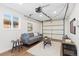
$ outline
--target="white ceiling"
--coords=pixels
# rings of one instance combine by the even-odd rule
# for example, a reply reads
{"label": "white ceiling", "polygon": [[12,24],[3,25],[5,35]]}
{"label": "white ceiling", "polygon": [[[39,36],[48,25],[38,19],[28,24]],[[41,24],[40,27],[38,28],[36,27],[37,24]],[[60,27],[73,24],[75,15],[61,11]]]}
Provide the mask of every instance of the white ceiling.
{"label": "white ceiling", "polygon": [[[43,9],[41,10],[53,19],[63,19],[65,13],[66,7],[66,3],[40,3],[42,4],[38,3],[26,3],[22,4],[14,3],[3,3],[5,4],[1,4],[7,7],[11,8],[23,14],[24,15],[30,16],[28,15],[32,14],[31,17],[38,20],[43,21],[44,20],[48,20],[50,19],[41,13],[37,13],[35,12],[35,8],[40,7],[38,6],[42,6],[49,5],[49,6],[42,8]],[[69,6],[68,15],[69,15],[73,7],[73,4],[70,4]]]}

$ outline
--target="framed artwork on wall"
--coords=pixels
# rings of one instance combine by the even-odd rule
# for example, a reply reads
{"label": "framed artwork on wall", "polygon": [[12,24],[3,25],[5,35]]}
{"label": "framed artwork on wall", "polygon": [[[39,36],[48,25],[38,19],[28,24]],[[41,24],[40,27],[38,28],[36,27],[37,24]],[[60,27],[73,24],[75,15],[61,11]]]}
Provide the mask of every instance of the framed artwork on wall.
{"label": "framed artwork on wall", "polygon": [[28,32],[32,32],[33,28],[33,27],[31,23],[27,23],[27,30]]}
{"label": "framed artwork on wall", "polygon": [[75,27],[74,22],[76,21],[75,17],[74,19],[70,21],[70,33],[75,34],[76,34],[76,25]]}
{"label": "framed artwork on wall", "polygon": [[3,29],[10,29],[8,30],[15,29],[19,29],[20,28],[20,24],[19,17],[8,14],[4,14],[3,17]]}
{"label": "framed artwork on wall", "polygon": [[11,16],[7,14],[6,13],[3,17],[3,25],[4,29],[10,29],[11,27]]}
{"label": "framed artwork on wall", "polygon": [[13,28],[18,29],[19,29],[19,17],[13,16],[12,23],[13,21]]}

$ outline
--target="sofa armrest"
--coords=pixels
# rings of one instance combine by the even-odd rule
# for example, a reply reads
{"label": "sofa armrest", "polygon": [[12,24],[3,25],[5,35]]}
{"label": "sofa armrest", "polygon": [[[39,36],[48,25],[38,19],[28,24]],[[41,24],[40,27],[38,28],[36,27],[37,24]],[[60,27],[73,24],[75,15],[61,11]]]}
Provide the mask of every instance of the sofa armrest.
{"label": "sofa armrest", "polygon": [[25,33],[21,35],[21,40],[24,42],[28,42],[29,40],[29,35]]}

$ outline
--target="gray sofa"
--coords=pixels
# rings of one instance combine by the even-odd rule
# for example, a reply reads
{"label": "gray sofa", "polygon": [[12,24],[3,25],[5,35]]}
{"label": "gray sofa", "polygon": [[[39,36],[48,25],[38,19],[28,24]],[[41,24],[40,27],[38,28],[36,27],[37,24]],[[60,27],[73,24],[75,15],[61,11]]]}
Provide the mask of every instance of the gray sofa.
{"label": "gray sofa", "polygon": [[21,36],[21,41],[22,39],[23,43],[29,45],[41,40],[42,40],[42,35],[38,33],[37,37],[36,35],[35,37],[34,33],[23,33]]}

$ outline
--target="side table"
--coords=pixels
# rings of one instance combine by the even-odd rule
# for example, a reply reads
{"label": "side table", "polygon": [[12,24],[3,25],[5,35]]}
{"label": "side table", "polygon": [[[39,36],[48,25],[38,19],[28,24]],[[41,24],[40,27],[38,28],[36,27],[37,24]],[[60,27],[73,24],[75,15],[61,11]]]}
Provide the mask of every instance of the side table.
{"label": "side table", "polygon": [[63,56],[77,56],[77,52],[76,45],[75,46],[74,42],[66,43],[68,42],[63,41],[62,44]]}

